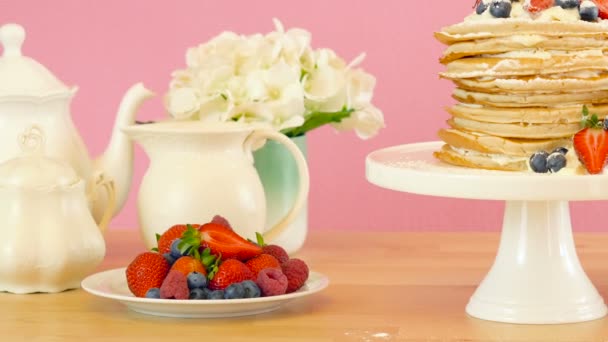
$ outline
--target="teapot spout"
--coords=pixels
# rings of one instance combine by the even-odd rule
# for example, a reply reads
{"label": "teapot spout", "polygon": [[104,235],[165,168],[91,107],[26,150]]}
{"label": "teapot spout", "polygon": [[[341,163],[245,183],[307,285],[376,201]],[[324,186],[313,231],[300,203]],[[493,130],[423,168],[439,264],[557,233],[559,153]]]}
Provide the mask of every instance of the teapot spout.
{"label": "teapot spout", "polygon": [[[96,170],[113,180],[116,190],[116,202],[114,215],[118,213],[124,205],[128,195],[131,183],[133,170],[133,147],[132,143],[126,134],[121,131],[123,127],[134,124],[137,111],[141,105],[145,100],[154,96],[154,93],[144,87],[143,83],[137,83],[130,88],[124,96],[120,104],[113,129],[111,139],[105,151],[100,157],[95,160],[94,166]],[[94,200],[93,209],[94,218],[99,222],[107,205],[108,198],[101,197],[103,194],[99,193]]]}

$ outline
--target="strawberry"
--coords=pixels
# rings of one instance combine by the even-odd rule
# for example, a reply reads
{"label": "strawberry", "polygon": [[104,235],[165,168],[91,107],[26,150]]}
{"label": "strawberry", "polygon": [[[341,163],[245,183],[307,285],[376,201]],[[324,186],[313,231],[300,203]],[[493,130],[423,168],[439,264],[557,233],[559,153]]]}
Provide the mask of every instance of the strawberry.
{"label": "strawberry", "polygon": [[608,0],[592,0],[598,8],[599,16],[602,19],[608,19]]}
{"label": "strawberry", "polygon": [[554,1],[556,0],[527,0],[524,4],[524,9],[531,13],[536,13],[544,10],[554,6]]}
{"label": "strawberry", "polygon": [[[160,236],[157,235],[158,252],[162,255],[162,254],[169,253],[172,242],[177,239],[182,237],[182,234],[187,230],[187,225],[174,225],[166,231]],[[197,228],[201,225],[192,225],[193,227]]]}
{"label": "strawberry", "polygon": [[598,118],[596,114],[590,116],[587,107],[583,106],[583,125],[586,127],[574,135],[573,140],[573,145],[580,161],[590,174],[598,174],[602,172],[608,160],[608,131],[604,130],[602,122]]}
{"label": "strawberry", "polygon": [[246,240],[230,229],[218,224],[208,223],[200,227],[199,229],[201,237],[201,246],[204,248],[208,248],[211,250],[211,254],[220,255],[223,260],[234,258],[243,261],[250,259],[259,255],[262,253],[262,248],[259,246],[251,242]]}
{"label": "strawberry", "polygon": [[147,291],[152,288],[160,288],[170,268],[168,263],[164,257],[160,254],[152,252],[144,252],[146,253],[139,254],[128,266],[126,270],[126,276],[129,289],[136,297],[145,297]]}
{"label": "strawberry", "polygon": [[201,261],[193,257],[189,256],[182,256],[172,265],[171,270],[175,270],[179,271],[187,277],[189,273],[193,272],[197,272],[202,274],[206,276],[207,272]]}
{"label": "strawberry", "polygon": [[252,272],[245,264],[238,260],[234,259],[228,259],[220,264],[215,274],[209,283],[208,288],[212,290],[222,290],[234,283],[239,283],[246,280],[254,280]]}
{"label": "strawberry", "polygon": [[257,278],[259,272],[264,269],[269,268],[281,269],[281,265],[277,259],[273,256],[268,254],[260,254],[260,255],[247,261],[245,264],[252,272],[255,278]]}

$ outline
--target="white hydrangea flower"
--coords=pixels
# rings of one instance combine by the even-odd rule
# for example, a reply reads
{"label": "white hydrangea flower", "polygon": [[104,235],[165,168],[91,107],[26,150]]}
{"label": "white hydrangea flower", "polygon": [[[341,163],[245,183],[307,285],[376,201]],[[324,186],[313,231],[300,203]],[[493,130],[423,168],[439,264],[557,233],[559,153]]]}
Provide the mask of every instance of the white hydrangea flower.
{"label": "white hydrangea flower", "polygon": [[383,115],[379,109],[370,104],[369,106],[353,112],[349,117],[344,119],[339,123],[332,124],[337,130],[342,131],[354,130],[359,138],[364,139],[368,139],[376,135],[381,128],[385,127]]}
{"label": "white hydrangea flower", "polygon": [[178,119],[200,120],[206,122],[236,121],[266,125],[278,130],[283,130],[302,126],[307,118],[315,113],[327,113],[352,112],[349,117],[334,125],[339,130],[355,130],[360,137],[368,137],[376,133],[384,124],[381,112],[371,104],[376,79],[357,67],[365,56],[361,55],[348,64],[333,51],[329,49],[312,50],[310,32],[297,28],[286,30],[280,21],[274,19],[275,30],[265,35],[257,34],[246,36],[230,32],[224,32],[205,43],[188,49],[186,55],[186,69],[173,71],[169,89],[165,97],[165,106],[170,115]]}

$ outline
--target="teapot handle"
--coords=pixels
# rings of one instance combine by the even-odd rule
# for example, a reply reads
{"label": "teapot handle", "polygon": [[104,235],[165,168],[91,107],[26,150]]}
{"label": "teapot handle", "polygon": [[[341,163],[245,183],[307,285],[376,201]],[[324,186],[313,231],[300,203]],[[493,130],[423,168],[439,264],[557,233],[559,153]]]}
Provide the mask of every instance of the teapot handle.
{"label": "teapot handle", "polygon": [[103,173],[97,173],[94,184],[95,188],[102,187],[104,188],[106,192],[108,197],[108,201],[102,217],[98,225],[100,230],[103,235],[107,229],[110,222],[113,217],[114,211],[116,207],[116,191],[114,182],[112,179],[108,179]]}
{"label": "teapot handle", "polygon": [[298,192],[292,207],[283,218],[271,228],[263,233],[264,239],[269,242],[277,238],[297,216],[304,206],[309,192],[309,170],[305,158],[295,143],[283,134],[270,130],[264,129],[255,131],[248,136],[244,143],[245,151],[250,155],[255,147],[262,145],[265,139],[271,139],[285,146],[295,159],[298,170],[299,181],[298,188]]}

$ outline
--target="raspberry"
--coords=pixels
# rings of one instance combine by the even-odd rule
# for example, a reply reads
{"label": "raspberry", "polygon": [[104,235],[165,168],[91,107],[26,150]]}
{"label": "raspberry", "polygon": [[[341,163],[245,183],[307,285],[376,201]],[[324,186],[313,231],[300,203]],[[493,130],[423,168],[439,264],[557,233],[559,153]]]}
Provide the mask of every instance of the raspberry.
{"label": "raspberry", "polygon": [[289,257],[286,251],[281,247],[277,245],[267,245],[263,246],[263,253],[273,255],[281,264],[289,260]]}
{"label": "raspberry", "polygon": [[211,223],[217,224],[225,227],[231,229],[229,230],[233,230],[233,229],[227,219],[219,215],[215,215],[212,219]]}
{"label": "raspberry", "polygon": [[309,269],[305,262],[299,259],[291,259],[281,265],[282,270],[283,274],[287,277],[288,281],[288,286],[286,292],[287,293],[295,292],[302,287],[308,278],[309,274]]}
{"label": "raspberry", "polygon": [[263,270],[259,272],[256,283],[259,287],[261,291],[263,296],[273,296],[285,294],[287,289],[288,283],[288,279],[280,270],[272,268],[268,268]]}
{"label": "raspberry", "polygon": [[175,270],[171,270],[166,277],[162,284],[160,288],[160,295],[162,299],[188,299],[190,291],[187,284],[187,279],[185,275],[179,271]]}

